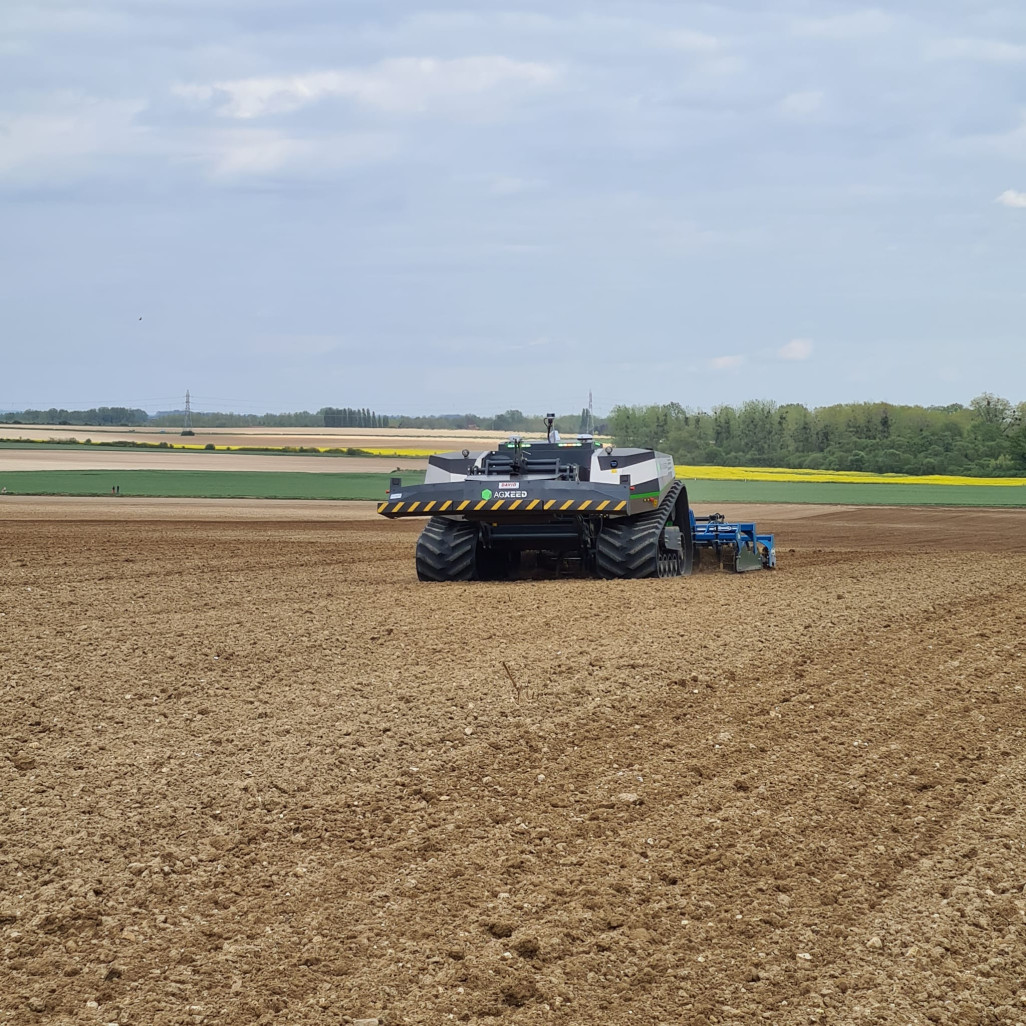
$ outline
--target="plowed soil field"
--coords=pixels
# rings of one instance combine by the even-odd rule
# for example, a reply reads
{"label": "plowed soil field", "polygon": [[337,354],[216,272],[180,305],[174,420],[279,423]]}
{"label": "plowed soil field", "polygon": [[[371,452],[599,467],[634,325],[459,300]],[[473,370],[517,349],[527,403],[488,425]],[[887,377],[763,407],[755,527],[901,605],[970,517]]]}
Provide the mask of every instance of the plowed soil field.
{"label": "plowed soil field", "polygon": [[219,519],[188,518],[189,504],[136,506],[133,520],[94,503],[0,506],[0,1023],[336,1023],[375,1018],[388,1023],[1025,1023],[1026,909],[1026,533],[1015,511],[760,509],[760,527],[778,530],[779,571],[634,582],[562,580],[419,586],[412,570],[417,524],[380,522],[363,509],[313,504],[218,506]]}

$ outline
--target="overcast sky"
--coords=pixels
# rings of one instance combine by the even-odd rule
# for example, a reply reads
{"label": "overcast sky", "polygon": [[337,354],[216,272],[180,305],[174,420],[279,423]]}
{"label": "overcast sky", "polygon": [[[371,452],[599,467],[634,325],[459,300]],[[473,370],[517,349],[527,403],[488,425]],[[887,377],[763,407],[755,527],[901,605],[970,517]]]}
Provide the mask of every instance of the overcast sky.
{"label": "overcast sky", "polygon": [[118,404],[167,409],[189,388],[201,407],[261,411],[348,405],[409,412],[580,409],[592,388],[600,413],[619,402],[675,401],[701,407],[753,398],[821,405],[844,400],[962,403],[984,390],[1026,400],[1026,5],[1018,0],[901,0],[876,7],[808,0],[450,3],[368,0],[2,0],[0,17],[0,407]]}

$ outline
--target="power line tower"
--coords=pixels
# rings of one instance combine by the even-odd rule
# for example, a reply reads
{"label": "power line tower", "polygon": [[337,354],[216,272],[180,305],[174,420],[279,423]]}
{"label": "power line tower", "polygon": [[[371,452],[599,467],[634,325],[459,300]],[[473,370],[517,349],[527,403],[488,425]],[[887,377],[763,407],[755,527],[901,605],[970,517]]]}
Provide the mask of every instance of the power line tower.
{"label": "power line tower", "polygon": [[185,395],[185,404],[183,428],[183,434],[187,431],[191,432],[192,428],[192,424],[191,397],[188,389]]}
{"label": "power line tower", "polygon": [[594,434],[595,424],[593,409],[593,399],[592,390],[589,388],[588,415],[588,434]]}

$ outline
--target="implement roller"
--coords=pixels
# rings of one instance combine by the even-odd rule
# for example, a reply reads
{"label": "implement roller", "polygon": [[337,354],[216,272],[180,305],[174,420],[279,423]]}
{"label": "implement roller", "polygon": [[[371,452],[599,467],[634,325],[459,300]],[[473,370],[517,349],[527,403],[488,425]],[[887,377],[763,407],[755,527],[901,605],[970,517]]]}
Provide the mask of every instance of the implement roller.
{"label": "implement roller", "polygon": [[526,441],[516,436],[494,450],[451,452],[430,456],[424,484],[404,487],[400,477],[391,478],[388,498],[379,504],[378,512],[387,518],[429,517],[416,545],[416,570],[421,581],[460,581],[514,577],[529,563],[551,570],[572,570],[609,579],[687,576],[698,566],[717,566],[736,572],[776,567],[773,535],[757,533],[754,523],[728,523],[720,513],[696,518],[689,504],[686,488],[675,476],[672,457],[650,449],[603,446],[584,434],[571,443],[560,441],[550,414],[546,419],[547,441]]}

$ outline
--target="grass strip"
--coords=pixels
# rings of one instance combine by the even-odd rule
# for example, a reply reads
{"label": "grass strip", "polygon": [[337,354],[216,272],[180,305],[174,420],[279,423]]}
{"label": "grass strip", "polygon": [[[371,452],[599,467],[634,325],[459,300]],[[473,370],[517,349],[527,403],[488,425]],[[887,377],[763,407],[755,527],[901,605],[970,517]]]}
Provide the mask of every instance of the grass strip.
{"label": "grass strip", "polygon": [[860,506],[875,505],[887,506],[910,505],[922,506],[997,507],[1026,508],[1026,487],[998,487],[970,485],[913,485],[882,483],[847,483],[684,480],[692,505],[720,502],[763,503],[827,504]]}
{"label": "grass strip", "polygon": [[[113,487],[119,487],[122,497],[263,498],[301,499],[378,500],[385,498],[390,474],[234,471],[140,470],[119,471],[101,470],[76,471],[16,471],[0,474],[0,484],[9,494],[89,496],[110,495]],[[404,471],[402,475],[404,484],[423,483],[423,472]]]}
{"label": "grass strip", "polygon": [[1026,477],[977,477],[953,475],[916,475],[882,474],[848,471],[818,471],[775,468],[754,468],[676,465],[675,470],[677,476],[682,479],[752,482],[825,483],[950,486],[1026,487]]}
{"label": "grass strip", "polygon": [[[0,475],[0,483],[10,494],[90,496],[111,494],[111,487],[120,486],[121,496],[379,500],[385,497],[390,474],[221,471],[132,470],[128,471],[84,470],[80,471],[14,471]],[[900,505],[1026,507],[1026,487],[1008,488],[968,485],[953,486],[888,484],[686,480],[689,497],[702,513],[715,502],[862,505]],[[405,486],[423,483],[423,472],[404,471],[401,475]]]}

